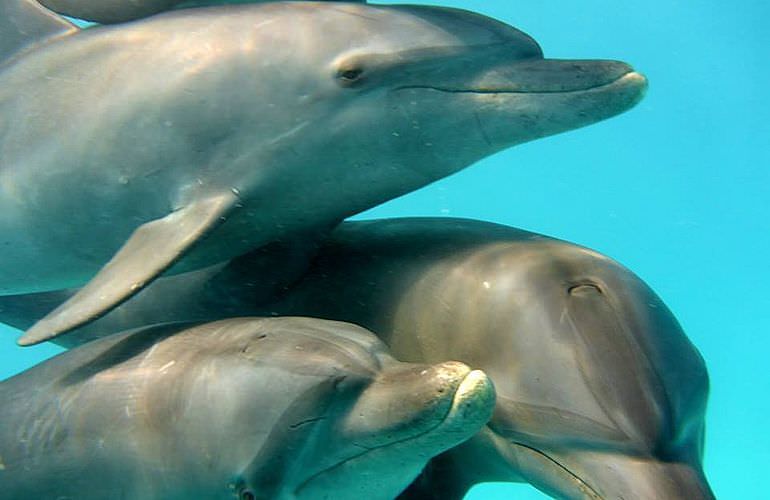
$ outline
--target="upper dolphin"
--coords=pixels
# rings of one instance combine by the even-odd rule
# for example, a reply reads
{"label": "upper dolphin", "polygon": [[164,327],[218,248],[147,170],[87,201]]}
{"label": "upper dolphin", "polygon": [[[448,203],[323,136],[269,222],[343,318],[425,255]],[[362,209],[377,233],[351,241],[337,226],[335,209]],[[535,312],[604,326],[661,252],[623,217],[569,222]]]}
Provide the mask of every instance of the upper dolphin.
{"label": "upper dolphin", "polygon": [[[0,295],[30,292],[87,284],[80,293],[27,332],[20,342],[25,345],[42,341],[99,316],[138,291],[174,264],[173,273],[201,267],[238,255],[291,234],[328,228],[349,216],[451,174],[495,152],[523,142],[590,124],[628,109],[641,99],[647,81],[626,64],[612,61],[544,60],[539,45],[527,35],[493,19],[461,10],[421,6],[381,6],[341,3],[286,2],[172,11],[135,22],[59,35],[13,54],[0,71],[0,181]],[[1,36],[23,37],[23,30],[7,30]]]}

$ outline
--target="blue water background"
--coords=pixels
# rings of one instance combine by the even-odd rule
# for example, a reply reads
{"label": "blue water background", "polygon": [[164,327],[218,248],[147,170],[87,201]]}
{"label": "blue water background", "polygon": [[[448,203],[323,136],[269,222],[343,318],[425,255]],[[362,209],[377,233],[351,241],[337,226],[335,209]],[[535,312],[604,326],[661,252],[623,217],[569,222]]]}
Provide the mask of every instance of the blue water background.
{"label": "blue water background", "polygon": [[[368,212],[367,218],[416,215],[472,217],[525,228],[589,246],[621,261],[648,282],[669,305],[707,361],[712,383],[706,442],[706,472],[719,499],[770,499],[770,491],[761,487],[770,467],[770,254],[770,50],[770,3],[761,1],[636,1],[584,0],[577,1],[445,0],[439,3],[483,12],[512,24],[535,36],[550,58],[613,58],[628,61],[649,77],[651,84],[646,100],[629,113],[603,123],[508,150],[450,178]],[[20,349],[13,345],[14,331],[0,337],[0,377],[8,376],[58,351],[50,346]],[[476,500],[500,498],[546,498],[526,485],[485,485],[474,489],[468,497]]]}

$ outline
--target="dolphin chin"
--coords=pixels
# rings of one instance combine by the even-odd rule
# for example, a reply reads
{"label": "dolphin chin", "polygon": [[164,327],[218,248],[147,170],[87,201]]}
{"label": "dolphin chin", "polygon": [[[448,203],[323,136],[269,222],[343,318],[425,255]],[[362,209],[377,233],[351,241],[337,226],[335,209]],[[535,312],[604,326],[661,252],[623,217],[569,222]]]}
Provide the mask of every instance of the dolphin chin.
{"label": "dolphin chin", "polygon": [[624,455],[602,450],[561,450],[555,451],[539,449],[515,441],[501,445],[509,448],[501,453],[512,461],[510,465],[518,468],[528,482],[555,498],[605,500],[620,498],[627,499],[678,500],[711,500],[715,497],[700,466],[678,461],[667,461],[645,455]]}
{"label": "dolphin chin", "polygon": [[[480,370],[472,370],[462,381],[456,392],[449,412],[444,420],[443,424],[448,425],[456,425],[459,420],[463,420],[470,417],[481,420],[488,420],[489,417],[486,413],[485,407],[475,405],[479,400],[490,401],[494,401],[495,397],[494,386],[486,373]],[[477,410],[482,410],[479,415]]]}

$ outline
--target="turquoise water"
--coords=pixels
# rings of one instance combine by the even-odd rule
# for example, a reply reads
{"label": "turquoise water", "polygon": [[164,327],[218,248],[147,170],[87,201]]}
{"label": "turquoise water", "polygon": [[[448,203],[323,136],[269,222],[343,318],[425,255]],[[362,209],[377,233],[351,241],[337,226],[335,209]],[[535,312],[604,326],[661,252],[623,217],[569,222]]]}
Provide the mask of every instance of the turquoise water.
{"label": "turquoise water", "polygon": [[[759,485],[770,464],[770,372],[766,360],[770,355],[770,264],[770,126],[770,71],[768,64],[770,5],[761,1],[721,2],[636,1],[616,2],[598,0],[529,2],[502,0],[445,0],[433,3],[467,8],[497,17],[535,36],[549,57],[580,58],[618,58],[629,62],[651,79],[647,99],[629,113],[591,127],[514,148],[428,188],[372,210],[365,216],[444,215],[478,218],[524,228],[590,246],[621,261],[648,282],[669,305],[707,361],[712,383],[705,464],[710,483],[719,499],[758,499],[770,497]],[[16,348],[11,331],[0,339],[0,377],[10,375],[57,351],[53,347]],[[474,489],[469,498],[545,498],[530,487],[519,485],[487,485]]]}

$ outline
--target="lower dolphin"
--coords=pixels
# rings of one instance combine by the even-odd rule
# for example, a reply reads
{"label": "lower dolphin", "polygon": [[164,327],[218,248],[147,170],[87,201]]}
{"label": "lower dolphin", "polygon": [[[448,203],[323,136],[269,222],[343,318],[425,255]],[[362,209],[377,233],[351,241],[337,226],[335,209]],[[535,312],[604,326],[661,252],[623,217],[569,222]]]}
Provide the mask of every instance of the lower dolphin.
{"label": "lower dolphin", "polygon": [[[319,251],[309,271],[302,268],[304,260],[278,246],[203,271],[162,279],[113,313],[56,341],[73,346],[110,331],[156,321],[209,318],[249,314],[300,314],[354,322],[377,332],[400,360],[427,362],[457,359],[485,370],[496,384],[499,400],[492,421],[470,441],[432,461],[425,473],[412,486],[404,498],[461,498],[472,485],[484,481],[529,482],[557,498],[694,499],[714,498],[702,471],[704,415],[709,382],[703,360],[666,306],[639,278],[612,260],[582,247],[516,229],[477,221],[454,219],[398,219],[343,223]],[[72,292],[0,298],[0,319],[22,329]],[[299,253],[315,251],[310,244]]]}
{"label": "lower dolphin", "polygon": [[484,374],[455,361],[429,365],[397,362],[373,334],[353,325],[307,318],[239,318],[195,326],[168,324],[115,335],[66,352],[0,384],[0,499],[36,498],[170,500],[195,498],[228,499],[391,499],[406,487],[431,457],[467,439],[489,419],[494,405],[494,389]]}

